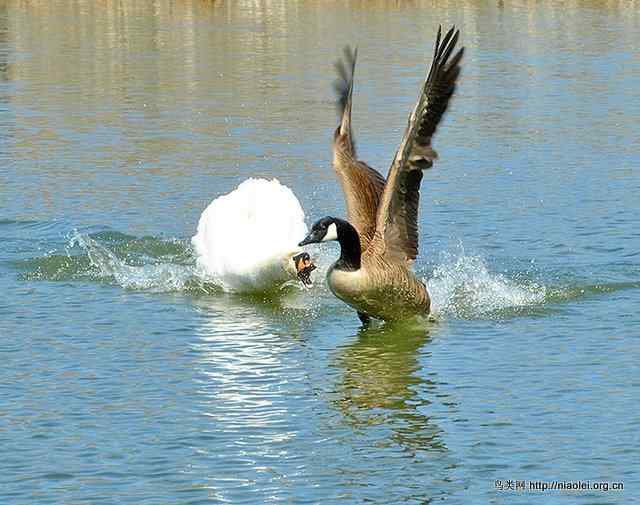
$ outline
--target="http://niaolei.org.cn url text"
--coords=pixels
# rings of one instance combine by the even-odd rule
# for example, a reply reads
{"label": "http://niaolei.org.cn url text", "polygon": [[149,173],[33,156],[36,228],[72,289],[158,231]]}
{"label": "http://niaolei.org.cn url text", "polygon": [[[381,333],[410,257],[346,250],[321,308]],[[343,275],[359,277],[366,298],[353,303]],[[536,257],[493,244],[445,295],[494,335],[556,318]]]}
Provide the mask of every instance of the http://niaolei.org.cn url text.
{"label": "http://niaolei.org.cn url text", "polygon": [[581,481],[559,481],[525,480],[499,479],[494,481],[494,488],[499,491],[538,492],[554,491],[575,492],[579,492],[598,491],[602,492],[615,491],[624,491],[624,482],[602,481],[591,481],[587,480]]}

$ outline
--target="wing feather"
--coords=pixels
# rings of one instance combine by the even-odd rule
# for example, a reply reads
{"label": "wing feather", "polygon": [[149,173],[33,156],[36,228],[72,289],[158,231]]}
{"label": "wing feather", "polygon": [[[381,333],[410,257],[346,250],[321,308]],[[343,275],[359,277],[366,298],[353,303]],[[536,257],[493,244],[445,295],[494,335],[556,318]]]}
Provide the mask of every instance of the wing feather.
{"label": "wing feather", "polygon": [[459,31],[452,27],[441,41],[441,28],[439,28],[434,49],[433,61],[416,105],[409,118],[409,122],[397,152],[391,165],[387,182],[378,211],[375,238],[376,250],[382,254],[407,261],[413,261],[418,255],[418,227],[417,223],[420,185],[422,178],[422,171],[431,167],[438,155],[431,146],[432,138],[455,90],[460,71],[460,62],[464,51],[463,47],[451,58],[459,37]]}
{"label": "wing feather", "polygon": [[385,184],[385,179],[381,174],[363,162],[357,159],[356,148],[351,126],[351,114],[354,72],[357,56],[357,50],[352,50],[347,46],[344,50],[344,57],[335,64],[338,77],[333,85],[337,95],[337,106],[340,123],[335,132],[333,146],[333,165],[342,186],[346,201],[348,220],[356,229],[360,236],[362,251],[366,250],[375,232],[377,211]]}

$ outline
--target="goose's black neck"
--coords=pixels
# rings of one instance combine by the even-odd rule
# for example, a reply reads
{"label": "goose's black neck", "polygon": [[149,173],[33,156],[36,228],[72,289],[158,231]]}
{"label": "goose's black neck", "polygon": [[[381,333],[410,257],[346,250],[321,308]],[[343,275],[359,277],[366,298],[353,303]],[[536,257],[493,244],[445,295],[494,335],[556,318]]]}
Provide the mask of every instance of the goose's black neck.
{"label": "goose's black neck", "polygon": [[336,226],[338,238],[341,248],[341,255],[335,265],[338,270],[353,271],[360,269],[361,265],[361,245],[359,235],[356,229],[349,222],[335,218],[334,221]]}

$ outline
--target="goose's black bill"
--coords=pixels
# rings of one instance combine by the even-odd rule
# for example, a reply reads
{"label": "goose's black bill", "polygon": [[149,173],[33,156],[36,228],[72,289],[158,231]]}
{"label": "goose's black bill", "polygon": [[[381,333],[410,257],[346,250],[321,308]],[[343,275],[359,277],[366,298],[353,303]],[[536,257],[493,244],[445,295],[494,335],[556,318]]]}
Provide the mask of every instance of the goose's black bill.
{"label": "goose's black bill", "polygon": [[319,230],[313,230],[297,245],[300,247],[310,244],[318,243],[322,241],[323,238],[325,233],[324,232],[322,233],[321,234]]}

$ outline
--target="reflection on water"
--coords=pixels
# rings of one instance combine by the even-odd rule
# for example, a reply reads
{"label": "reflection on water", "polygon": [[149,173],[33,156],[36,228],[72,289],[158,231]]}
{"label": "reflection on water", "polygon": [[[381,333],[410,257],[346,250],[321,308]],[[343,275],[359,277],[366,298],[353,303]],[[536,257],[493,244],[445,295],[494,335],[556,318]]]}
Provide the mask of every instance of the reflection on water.
{"label": "reflection on water", "polygon": [[[283,386],[283,377],[288,375],[292,382],[298,374],[292,370],[286,356],[297,345],[295,336],[283,336],[275,330],[276,324],[273,317],[282,305],[278,302],[267,303],[226,295],[193,300],[201,314],[202,323],[197,332],[198,339],[189,344],[195,360],[197,380],[195,404],[202,419],[198,451],[203,459],[200,465],[208,485],[219,499],[231,498],[238,493],[250,493],[269,486],[275,477],[283,478],[278,468],[288,467],[290,459],[297,457],[286,450],[296,436],[295,428],[291,423],[291,404]],[[223,465],[215,463],[219,457],[227,462]]]}
{"label": "reflection on water", "polygon": [[[250,406],[260,398],[260,381],[253,380],[276,373],[283,365],[279,357],[299,342],[305,323],[305,308],[300,306],[297,293],[290,293],[277,298],[264,299],[220,293],[214,296],[207,296],[192,299],[202,316],[202,322],[198,331],[199,339],[191,344],[198,357],[199,368],[204,377],[200,391],[205,397],[215,390],[215,402],[227,401],[233,404]],[[240,422],[249,419],[242,414]]]}
{"label": "reflection on water", "polygon": [[356,429],[374,429],[384,427],[391,431],[391,440],[412,451],[446,450],[438,428],[424,412],[431,402],[430,396],[437,392],[433,374],[421,369],[424,365],[419,362],[420,355],[428,360],[429,353],[421,349],[429,343],[429,329],[425,327],[402,325],[387,325],[377,328],[361,329],[356,341],[342,349],[335,364],[344,370],[342,380],[339,385],[339,398],[337,404],[348,423]]}
{"label": "reflection on water", "polygon": [[[318,320],[305,321],[306,311],[297,299],[265,303],[227,295],[194,299],[202,317],[196,340],[190,344],[197,378],[195,406],[202,420],[198,450],[205,460],[194,464],[207,474],[206,483],[220,499],[266,492],[273,485],[279,495],[308,499],[308,484],[316,484],[314,498],[341,499],[358,496],[372,500],[386,487],[424,503],[433,497],[449,495],[454,488],[449,480],[456,461],[448,454],[443,432],[431,418],[432,403],[448,402],[438,391],[434,374],[428,370],[430,353],[424,349],[430,341],[429,329],[423,326],[390,325],[360,330],[351,343],[337,349],[325,348],[327,341],[323,339],[308,340]],[[207,470],[217,452],[235,463],[235,468]],[[372,467],[367,463],[369,448],[376,448],[380,465]],[[341,482],[337,490],[331,483],[337,478]]]}

